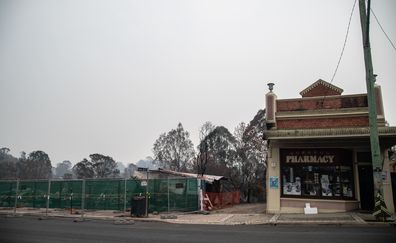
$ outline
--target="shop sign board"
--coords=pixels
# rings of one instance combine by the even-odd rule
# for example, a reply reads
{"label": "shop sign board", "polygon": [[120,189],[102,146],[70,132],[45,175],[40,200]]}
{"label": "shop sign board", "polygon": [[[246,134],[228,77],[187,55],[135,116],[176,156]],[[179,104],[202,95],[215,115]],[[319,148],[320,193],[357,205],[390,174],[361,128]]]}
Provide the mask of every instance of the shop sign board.
{"label": "shop sign board", "polygon": [[330,149],[332,148],[326,149],[321,148],[317,149],[281,149],[281,161],[285,164],[307,164],[336,165],[353,162],[351,156],[350,158],[350,153],[343,149]]}

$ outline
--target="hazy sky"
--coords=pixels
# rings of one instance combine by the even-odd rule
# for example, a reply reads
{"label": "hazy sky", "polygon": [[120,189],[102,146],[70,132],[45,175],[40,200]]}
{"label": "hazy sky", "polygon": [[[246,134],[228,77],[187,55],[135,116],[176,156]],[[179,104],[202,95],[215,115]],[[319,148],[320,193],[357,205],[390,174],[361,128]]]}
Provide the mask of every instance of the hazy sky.
{"label": "hazy sky", "polygon": [[[9,147],[13,155],[18,156],[21,151],[43,150],[49,154],[53,165],[66,159],[76,163],[94,152],[112,156],[116,161],[135,162],[152,154],[152,145],[160,134],[176,127],[179,120],[190,133],[194,144],[198,144],[198,129],[206,121],[225,126],[232,131],[240,121],[249,122],[259,109],[264,108],[264,96],[268,89],[266,83],[275,82],[274,92],[281,98],[299,97],[299,92],[320,78],[330,81],[340,54],[350,13],[354,0],[291,0],[287,1],[241,0],[154,1],[46,0],[0,0],[0,147]],[[371,37],[374,70],[382,87],[386,120],[392,125],[396,125],[395,99],[396,85],[396,54],[376,22],[372,18]],[[352,20],[349,38],[339,70],[333,84],[344,89],[344,94],[362,93],[366,92],[363,54],[358,6],[356,5]],[[372,0],[372,7],[389,37],[396,43],[396,0]]]}

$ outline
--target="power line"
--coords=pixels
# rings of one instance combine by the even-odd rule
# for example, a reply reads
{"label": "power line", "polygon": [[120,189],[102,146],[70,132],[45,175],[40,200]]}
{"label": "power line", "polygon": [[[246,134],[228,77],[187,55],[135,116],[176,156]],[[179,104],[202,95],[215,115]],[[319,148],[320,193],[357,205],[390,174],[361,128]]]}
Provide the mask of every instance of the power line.
{"label": "power line", "polygon": [[332,83],[335,77],[339,67],[344,52],[348,37],[350,28],[350,26],[353,14],[356,4],[357,0],[355,0],[351,11],[347,28],[346,34],[343,45],[341,53],[337,64],[335,70],[331,79],[330,83]]}
{"label": "power line", "polygon": [[370,10],[379,26],[382,31],[392,46],[395,51],[396,49],[396,48],[392,41],[387,34],[380,23],[377,17],[372,9],[372,7]]}
{"label": "power line", "polygon": [[[331,85],[336,75],[341,61],[343,56],[344,52],[348,37],[350,28],[350,26],[353,14],[356,4],[357,0],[355,0],[351,11],[347,27],[347,29],[343,45],[341,53],[339,58],[334,72],[332,77],[330,81],[330,83]],[[321,103],[322,107],[323,107],[325,99],[326,99],[327,93],[327,91],[324,95]]]}

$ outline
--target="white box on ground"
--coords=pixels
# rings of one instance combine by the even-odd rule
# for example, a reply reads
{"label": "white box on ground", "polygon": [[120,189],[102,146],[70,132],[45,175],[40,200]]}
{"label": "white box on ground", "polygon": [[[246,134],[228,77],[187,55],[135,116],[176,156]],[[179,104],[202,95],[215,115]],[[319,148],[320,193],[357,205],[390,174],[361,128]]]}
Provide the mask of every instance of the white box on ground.
{"label": "white box on ground", "polygon": [[310,204],[311,203],[306,203],[305,206],[304,210],[304,214],[318,214],[318,211],[316,207],[312,207],[311,209]]}

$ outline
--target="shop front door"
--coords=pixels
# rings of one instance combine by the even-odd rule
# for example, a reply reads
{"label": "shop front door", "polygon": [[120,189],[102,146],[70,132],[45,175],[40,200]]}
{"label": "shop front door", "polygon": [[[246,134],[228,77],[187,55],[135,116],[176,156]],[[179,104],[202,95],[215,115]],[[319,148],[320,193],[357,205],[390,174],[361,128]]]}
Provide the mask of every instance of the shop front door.
{"label": "shop front door", "polygon": [[391,181],[392,185],[393,199],[394,204],[395,206],[396,198],[396,172],[391,172]]}
{"label": "shop front door", "polygon": [[358,167],[359,179],[360,195],[360,199],[361,209],[367,211],[372,211],[374,208],[374,187],[373,176],[372,165],[359,165]]}

